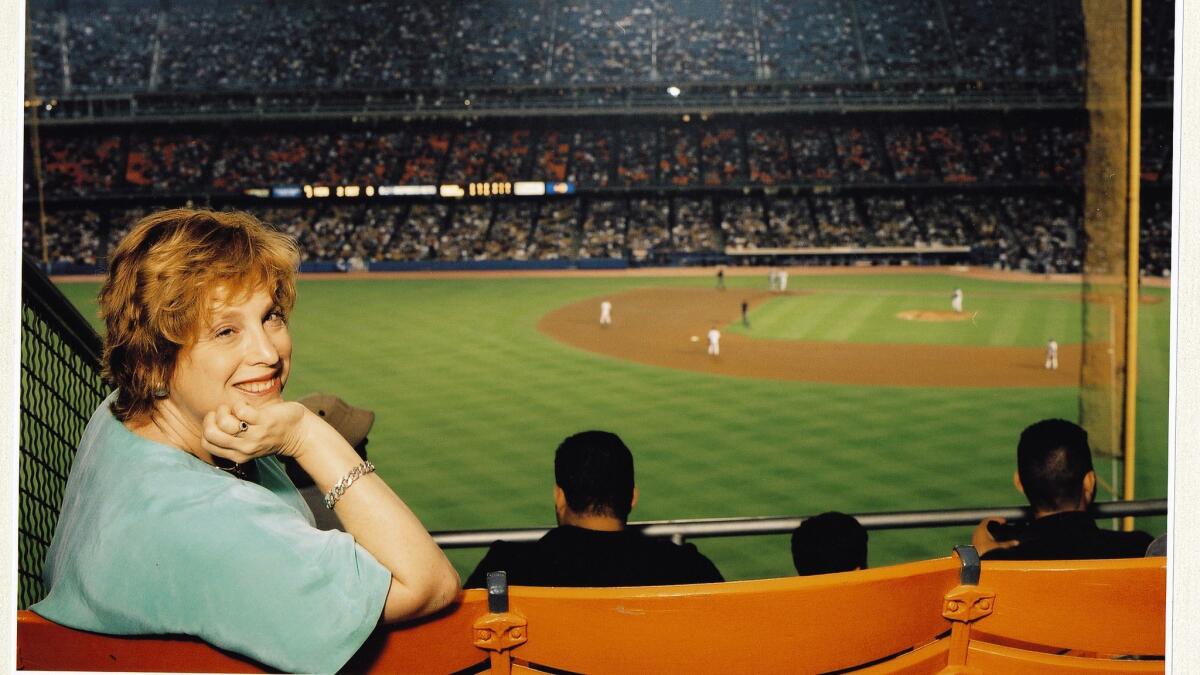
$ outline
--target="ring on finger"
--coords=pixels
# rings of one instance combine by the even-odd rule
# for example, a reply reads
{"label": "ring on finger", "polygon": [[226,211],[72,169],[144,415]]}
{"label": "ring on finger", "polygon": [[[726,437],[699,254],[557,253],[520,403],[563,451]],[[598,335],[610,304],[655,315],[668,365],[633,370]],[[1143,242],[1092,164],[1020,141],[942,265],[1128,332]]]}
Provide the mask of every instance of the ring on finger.
{"label": "ring on finger", "polygon": [[239,421],[239,430],[233,435],[239,435],[247,430],[249,425],[246,421]]}

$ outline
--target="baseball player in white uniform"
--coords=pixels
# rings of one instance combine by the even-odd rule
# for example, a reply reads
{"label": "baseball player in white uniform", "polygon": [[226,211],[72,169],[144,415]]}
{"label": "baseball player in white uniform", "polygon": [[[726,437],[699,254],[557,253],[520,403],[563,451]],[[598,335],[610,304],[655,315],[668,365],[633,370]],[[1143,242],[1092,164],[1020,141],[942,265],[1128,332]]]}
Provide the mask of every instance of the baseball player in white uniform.
{"label": "baseball player in white uniform", "polygon": [[603,326],[611,325],[612,323],[611,311],[612,307],[612,303],[607,300],[601,301],[600,310],[600,324]]}
{"label": "baseball player in white uniform", "polygon": [[778,290],[781,292],[785,292],[787,288],[789,272],[785,270],[779,270],[777,274],[778,274]]}
{"label": "baseball player in white uniform", "polygon": [[1045,363],[1045,369],[1055,370],[1058,369],[1058,343],[1051,337],[1047,343]]}
{"label": "baseball player in white uniform", "polygon": [[707,332],[708,344],[707,353],[711,356],[719,356],[720,351],[719,344],[721,335],[719,330],[714,326]]}
{"label": "baseball player in white uniform", "polygon": [[951,303],[953,311],[960,314],[963,310],[963,292],[961,288],[955,288],[952,297]]}

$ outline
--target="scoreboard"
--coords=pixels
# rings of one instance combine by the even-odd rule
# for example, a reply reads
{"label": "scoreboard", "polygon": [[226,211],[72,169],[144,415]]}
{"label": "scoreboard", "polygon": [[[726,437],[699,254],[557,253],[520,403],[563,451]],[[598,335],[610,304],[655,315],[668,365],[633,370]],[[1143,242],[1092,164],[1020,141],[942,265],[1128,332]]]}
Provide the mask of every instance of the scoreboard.
{"label": "scoreboard", "polygon": [[439,197],[447,199],[538,196],[575,194],[577,188],[573,182],[514,181],[487,181],[462,184],[450,183],[435,185],[319,185],[315,184],[295,185],[278,185],[267,188],[253,188],[244,190],[244,194],[255,197],[279,199],[367,198],[376,197]]}

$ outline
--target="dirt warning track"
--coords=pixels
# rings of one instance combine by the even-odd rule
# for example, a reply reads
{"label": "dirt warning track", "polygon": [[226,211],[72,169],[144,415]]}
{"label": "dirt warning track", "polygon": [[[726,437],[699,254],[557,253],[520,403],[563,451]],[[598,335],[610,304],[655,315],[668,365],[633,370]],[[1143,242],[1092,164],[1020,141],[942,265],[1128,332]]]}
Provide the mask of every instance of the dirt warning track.
{"label": "dirt warning track", "polygon": [[538,329],[551,337],[580,349],[650,365],[739,377],[880,386],[983,387],[1053,387],[1078,385],[1081,356],[1081,345],[1062,345],[1059,353],[1060,369],[1051,372],[1043,368],[1044,350],[1039,348],[874,344],[757,339],[739,334],[722,333],[720,357],[708,356],[705,333],[714,323],[719,327],[740,320],[740,305],[744,298],[752,307],[772,297],[771,292],[722,292],[710,289],[638,289],[612,295],[614,325],[602,328],[598,321],[601,296],[577,302],[553,310],[540,318]]}

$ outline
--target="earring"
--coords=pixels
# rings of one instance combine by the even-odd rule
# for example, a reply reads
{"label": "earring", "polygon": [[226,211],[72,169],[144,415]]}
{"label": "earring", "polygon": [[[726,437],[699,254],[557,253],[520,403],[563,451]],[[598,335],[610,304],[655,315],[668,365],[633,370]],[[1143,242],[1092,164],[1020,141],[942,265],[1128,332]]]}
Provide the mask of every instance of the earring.
{"label": "earring", "polygon": [[166,398],[169,393],[165,385],[160,384],[154,389],[152,393],[154,397],[159,399]]}

